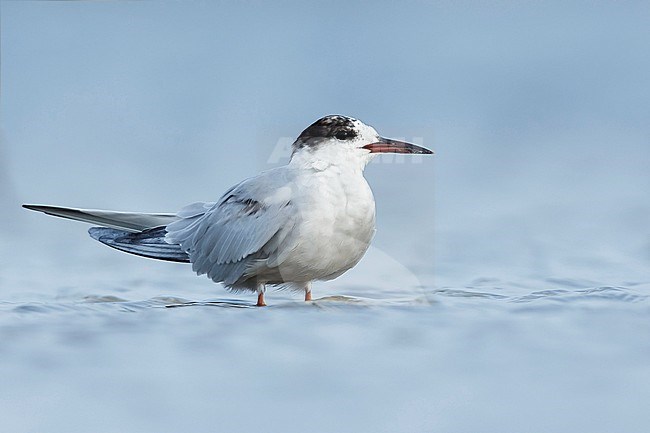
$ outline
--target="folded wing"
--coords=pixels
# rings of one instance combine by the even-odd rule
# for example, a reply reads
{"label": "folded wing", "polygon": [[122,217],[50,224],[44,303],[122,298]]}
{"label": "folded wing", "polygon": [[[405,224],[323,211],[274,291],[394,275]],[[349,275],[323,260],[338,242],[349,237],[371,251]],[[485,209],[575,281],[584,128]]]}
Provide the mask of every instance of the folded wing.
{"label": "folded wing", "polygon": [[264,179],[252,178],[230,189],[217,203],[200,206],[195,204],[182,209],[178,214],[180,219],[167,226],[167,242],[177,244],[188,254],[193,265],[193,270],[199,274],[205,274],[216,282],[222,282],[233,288],[253,288],[255,283],[254,278],[260,269],[264,268],[268,258],[279,251],[290,247],[290,234],[295,224],[296,216],[291,199],[291,183],[264,182]]}

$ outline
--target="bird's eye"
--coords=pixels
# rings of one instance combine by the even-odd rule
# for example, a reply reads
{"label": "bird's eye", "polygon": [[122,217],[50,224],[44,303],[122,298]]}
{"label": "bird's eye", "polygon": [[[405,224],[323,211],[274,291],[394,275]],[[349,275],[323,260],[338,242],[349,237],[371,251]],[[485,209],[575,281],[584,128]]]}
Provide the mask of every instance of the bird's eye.
{"label": "bird's eye", "polygon": [[345,131],[341,131],[336,134],[335,135],[336,138],[340,140],[345,140],[349,138],[353,137],[353,135],[351,132]]}

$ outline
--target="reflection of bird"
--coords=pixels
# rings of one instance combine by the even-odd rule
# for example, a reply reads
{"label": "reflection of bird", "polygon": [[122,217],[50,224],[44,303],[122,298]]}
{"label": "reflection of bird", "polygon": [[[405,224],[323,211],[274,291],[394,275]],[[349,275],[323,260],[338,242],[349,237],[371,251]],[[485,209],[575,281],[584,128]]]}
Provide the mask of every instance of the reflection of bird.
{"label": "reflection of bird", "polygon": [[34,205],[24,207],[53,215],[101,225],[89,230],[91,237],[109,246],[128,253],[163,260],[192,263],[193,270],[199,275],[204,274],[216,282],[222,282],[231,290],[250,290],[258,293],[257,306],[264,306],[265,284],[282,285],[305,292],[305,300],[311,300],[311,281],[334,279],[357,264],[366,251],[375,231],[375,204],[371,190],[363,175],[364,166],[378,153],[431,154],[430,150],[412,144],[380,137],[374,128],[350,117],[331,115],[320,119],[303,131],[293,144],[293,152],[288,165],[268,170],[229,189],[217,202],[191,204],[175,214],[148,214],[87,210]]}

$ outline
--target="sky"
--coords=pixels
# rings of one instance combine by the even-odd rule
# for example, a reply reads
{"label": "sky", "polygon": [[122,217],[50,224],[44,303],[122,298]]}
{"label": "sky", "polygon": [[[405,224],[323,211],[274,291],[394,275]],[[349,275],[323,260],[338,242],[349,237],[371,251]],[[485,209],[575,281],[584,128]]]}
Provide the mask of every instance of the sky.
{"label": "sky", "polygon": [[598,268],[598,278],[640,277],[650,262],[649,192],[650,186],[650,106],[649,5],[645,2],[404,2],[71,2],[1,2],[0,194],[2,234],[5,239],[51,237],[74,243],[85,237],[85,231],[19,209],[26,202],[93,208],[145,211],[174,211],[191,202],[216,200],[230,185],[282,162],[287,144],[319,116],[336,113],[350,115],[374,126],[382,135],[413,141],[435,150],[433,158],[406,160],[382,159],[365,170],[377,200],[379,229],[374,245],[421,273],[436,268],[442,282],[453,283],[492,273],[526,275],[582,275]]}

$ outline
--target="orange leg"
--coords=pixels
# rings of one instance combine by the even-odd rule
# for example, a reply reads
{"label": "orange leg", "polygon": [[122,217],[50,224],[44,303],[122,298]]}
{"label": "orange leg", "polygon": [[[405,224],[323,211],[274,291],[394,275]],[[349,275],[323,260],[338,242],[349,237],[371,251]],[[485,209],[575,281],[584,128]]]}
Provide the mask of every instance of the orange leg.
{"label": "orange leg", "polygon": [[261,307],[266,305],[264,298],[264,292],[259,292],[256,306]]}
{"label": "orange leg", "polygon": [[307,282],[304,287],[305,293],[305,301],[312,301],[311,284],[311,282]]}

